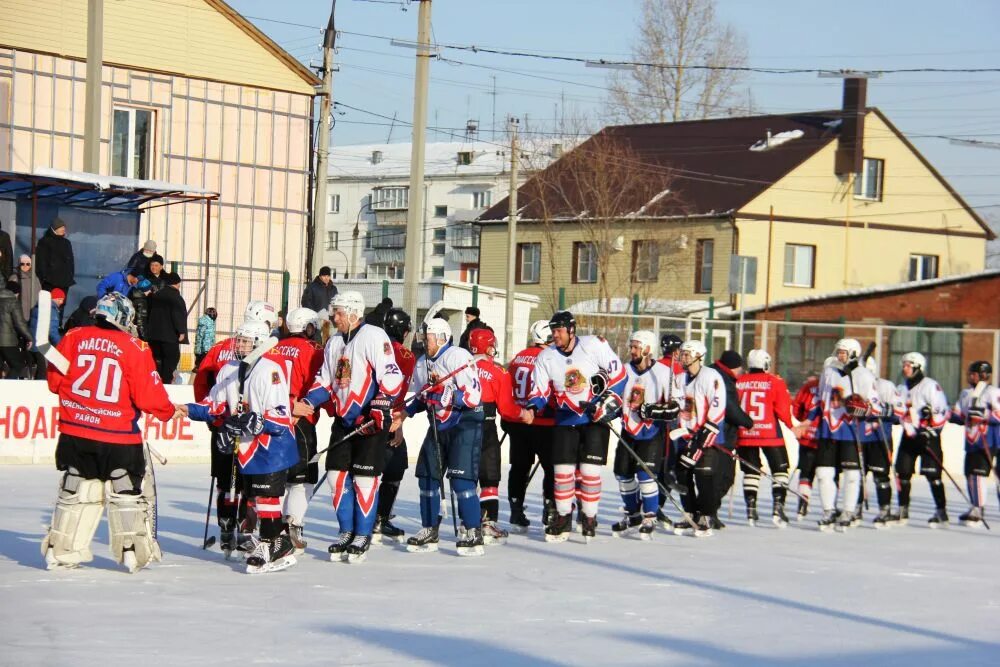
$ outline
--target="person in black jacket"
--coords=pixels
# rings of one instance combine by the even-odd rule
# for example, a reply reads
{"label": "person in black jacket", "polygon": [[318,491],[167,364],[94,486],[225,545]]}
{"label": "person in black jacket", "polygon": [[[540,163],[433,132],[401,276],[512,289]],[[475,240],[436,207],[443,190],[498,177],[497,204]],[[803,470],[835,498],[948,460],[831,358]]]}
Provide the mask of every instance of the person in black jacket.
{"label": "person in black jacket", "polygon": [[[739,427],[752,428],[754,424],[752,420],[741,407],[739,394],[736,385],[736,381],[743,373],[743,359],[738,352],[731,350],[725,350],[718,360],[710,366],[720,374],[725,385],[727,402],[724,426],[725,447],[731,451],[735,449]],[[735,463],[732,462],[724,468],[726,473],[717,477],[719,483],[716,490],[720,502],[735,480]],[[713,528],[724,528],[716,514],[713,518]]]}
{"label": "person in black jacket", "polygon": [[471,332],[476,329],[493,329],[480,319],[480,308],[472,306],[465,309],[465,316],[467,325],[460,337],[459,346],[464,349],[469,350],[469,339]]}
{"label": "person in black jacket", "polygon": [[89,326],[93,326],[95,323],[94,311],[98,300],[96,296],[88,296],[83,298],[78,306],[66,320],[64,332],[67,332],[76,327]]}
{"label": "person in black jacket", "polygon": [[41,284],[41,289],[50,291],[54,288],[59,288],[68,293],[70,287],[75,284],[75,266],[73,249],[70,241],[66,236],[66,226],[64,221],[57,217],[51,226],[37,243],[35,254],[35,268],[36,274]]}
{"label": "person in black jacket", "polygon": [[12,245],[10,236],[0,228],[0,278],[0,282],[5,282],[14,275],[15,271],[14,260]]}
{"label": "person in black jacket", "polygon": [[27,323],[22,314],[19,301],[16,295],[0,285],[0,368],[5,361],[8,367],[7,379],[20,379],[24,366],[24,359],[21,352],[20,346],[22,338],[31,344],[31,334]]}
{"label": "person in black jacket", "polygon": [[173,376],[180,359],[180,344],[187,341],[187,313],[185,300],[179,291],[180,277],[175,273],[164,274],[164,288],[149,295],[149,318],[146,334],[159,373],[163,382],[167,384],[173,383]]}
{"label": "person in black jacket", "polygon": [[147,240],[141,249],[136,252],[129,260],[126,266],[126,270],[137,269],[136,275],[147,275],[151,258],[156,255],[157,245],[155,241],[151,240]]}
{"label": "person in black jacket", "polygon": [[328,310],[331,301],[338,292],[336,286],[332,284],[331,271],[330,267],[323,266],[316,277],[306,288],[302,296],[301,303],[302,307],[311,309],[317,312]]}

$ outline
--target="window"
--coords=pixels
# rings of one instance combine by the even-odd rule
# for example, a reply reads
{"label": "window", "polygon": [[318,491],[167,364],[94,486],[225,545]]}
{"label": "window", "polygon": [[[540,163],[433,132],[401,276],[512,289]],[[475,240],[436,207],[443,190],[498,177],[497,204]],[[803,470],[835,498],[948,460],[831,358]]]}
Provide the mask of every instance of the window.
{"label": "window", "polygon": [[329,231],[327,234],[327,250],[335,250],[339,249],[339,232],[333,231]]}
{"label": "window", "polygon": [[444,278],[444,267],[432,267],[432,277],[440,278]]}
{"label": "window", "polygon": [[909,280],[914,281],[934,279],[938,277],[938,256],[934,255],[923,255],[915,254],[910,256],[909,263]]}
{"label": "window", "polygon": [[659,246],[655,241],[649,240],[642,240],[640,241],[633,241],[632,264],[632,273],[634,282],[656,282],[658,278],[658,262]]}
{"label": "window", "polygon": [[471,165],[473,158],[473,153],[470,151],[459,151],[457,155],[457,161],[459,165]]}
{"label": "window", "polygon": [[112,150],[112,175],[140,179],[147,179],[151,177],[151,162],[153,127],[153,111],[131,108],[114,108],[113,113]]}
{"label": "window", "polygon": [[372,250],[372,236],[370,232],[366,232],[364,238],[364,246],[363,246],[365,250]]}
{"label": "window", "polygon": [[366,244],[366,249],[396,249],[405,248],[406,242],[406,235],[405,231],[394,231],[391,229],[377,229],[373,233],[369,233],[367,238],[371,240]]}
{"label": "window", "polygon": [[448,205],[436,205],[434,208],[434,217],[446,218],[448,214]]}
{"label": "window", "polygon": [[364,277],[367,279],[403,279],[403,267],[392,264],[369,264]]}
{"label": "window", "polygon": [[804,287],[810,288],[814,287],[815,266],[815,257],[816,247],[812,245],[785,244],[783,284],[787,286]]}
{"label": "window", "polygon": [[696,244],[695,271],[695,293],[711,293],[713,289],[714,245],[714,239],[699,239]]}
{"label": "window", "polygon": [[478,284],[479,280],[479,265],[471,263],[464,263],[460,265],[460,280],[467,283]]}
{"label": "window", "polygon": [[855,177],[854,197],[858,199],[862,199],[874,201],[882,201],[882,191],[884,167],[884,161],[880,159],[864,158],[862,172]]}
{"label": "window", "polygon": [[328,212],[331,213],[340,213],[340,194],[333,194],[328,197],[329,201]]}
{"label": "window", "polygon": [[472,225],[462,225],[449,228],[450,237],[450,245],[454,248],[478,248],[480,244],[480,230],[478,226]]}
{"label": "window", "polygon": [[444,256],[446,249],[446,243],[439,243],[435,242],[432,246],[432,254],[435,256]]}
{"label": "window", "polygon": [[517,272],[517,284],[539,284],[540,274],[541,243],[519,243],[517,246],[517,254],[516,261],[518,269]]}
{"label": "window", "polygon": [[440,228],[436,228],[432,231],[434,231],[433,237],[435,241],[443,241],[446,239],[447,229],[443,227]]}
{"label": "window", "polygon": [[492,192],[488,190],[483,191],[477,191],[472,193],[473,205],[473,209],[488,208],[492,203]]}
{"label": "window", "polygon": [[371,210],[400,210],[408,208],[408,186],[402,187],[393,187],[377,188],[373,190],[371,197]]}
{"label": "window", "polygon": [[573,279],[573,283],[596,283],[598,274],[597,249],[596,244],[592,242],[575,242],[573,248],[573,264],[574,268]]}

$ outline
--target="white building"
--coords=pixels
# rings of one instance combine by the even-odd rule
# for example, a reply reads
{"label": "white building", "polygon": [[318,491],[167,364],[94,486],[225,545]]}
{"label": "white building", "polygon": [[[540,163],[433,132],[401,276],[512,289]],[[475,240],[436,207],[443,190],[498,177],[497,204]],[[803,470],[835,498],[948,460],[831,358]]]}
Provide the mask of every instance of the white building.
{"label": "white building", "polygon": [[[403,277],[410,173],[411,143],[373,144],[332,147],[330,152],[323,264],[331,267],[336,278],[399,278]],[[479,230],[469,222],[492,204],[506,197],[509,190],[509,150],[500,143],[471,140],[449,142],[427,142],[425,150],[424,203],[420,279],[442,278],[478,284],[479,250]],[[551,139],[522,149],[522,164],[530,166],[519,171],[519,186],[534,168],[542,167],[561,154],[567,143],[559,139]]]}

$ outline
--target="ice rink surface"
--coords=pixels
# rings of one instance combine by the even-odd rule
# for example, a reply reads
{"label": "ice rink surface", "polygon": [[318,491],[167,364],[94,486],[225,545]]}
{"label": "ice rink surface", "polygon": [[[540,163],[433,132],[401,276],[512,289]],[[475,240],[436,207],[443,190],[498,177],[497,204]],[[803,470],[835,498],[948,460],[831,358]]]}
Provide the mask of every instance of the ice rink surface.
{"label": "ice rink surface", "polygon": [[[816,528],[817,508],[806,521],[784,528],[745,525],[741,493],[737,493],[729,527],[707,540],[658,533],[654,542],[611,538],[609,526],[621,506],[614,481],[606,468],[598,538],[587,546],[577,534],[564,544],[544,544],[538,521],[540,479],[529,493],[531,532],[487,549],[485,558],[457,558],[449,518],[442,527],[443,547],[439,553],[409,554],[400,547],[373,548],[364,564],[330,563],[325,548],[337,529],[327,492],[316,497],[306,526],[309,548],[293,569],[251,577],[235,562],[225,562],[218,550],[200,549],[209,483],[207,465],[158,465],[160,542],[165,560],[135,575],[127,575],[108,556],[106,521],[97,533],[92,564],[76,571],[46,571],[38,546],[54,502],[59,473],[44,466],[0,466],[0,665],[100,666],[117,665],[565,665],[931,665],[1000,665],[1000,575],[1000,517],[992,532],[961,527],[954,520],[965,509],[953,487],[948,488],[952,526],[946,530],[927,529],[930,503],[925,481],[915,478],[910,525],[877,532],[867,524],[846,534],[821,534]],[[415,479],[406,477],[397,503],[398,525],[411,533],[418,528]],[[761,514],[770,513],[769,493],[761,488]],[[991,487],[988,516],[996,517],[996,496]]]}

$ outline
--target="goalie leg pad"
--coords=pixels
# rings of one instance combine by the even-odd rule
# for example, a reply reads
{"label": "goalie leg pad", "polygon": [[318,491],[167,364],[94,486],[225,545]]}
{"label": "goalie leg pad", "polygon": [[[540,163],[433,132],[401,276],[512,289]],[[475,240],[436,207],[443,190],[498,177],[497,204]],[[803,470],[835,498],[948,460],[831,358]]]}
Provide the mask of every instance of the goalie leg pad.
{"label": "goalie leg pad", "polygon": [[108,495],[109,538],[111,554],[118,563],[123,564],[133,573],[146,566],[152,561],[161,561],[162,554],[153,534],[153,506],[124,469],[117,469],[111,472],[111,489]]}
{"label": "goalie leg pad", "polygon": [[51,526],[41,545],[41,551],[50,568],[61,566],[73,567],[93,560],[90,544],[99,524],[103,513],[104,483],[99,480],[83,479],[75,468],[70,468],[64,476],[53,515]]}

